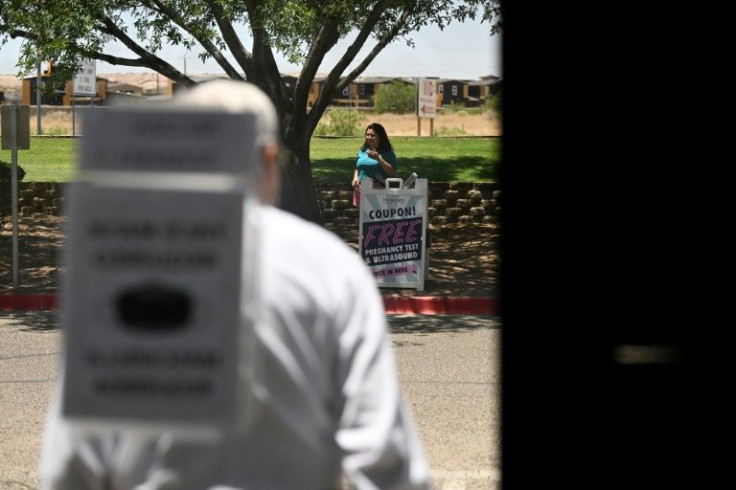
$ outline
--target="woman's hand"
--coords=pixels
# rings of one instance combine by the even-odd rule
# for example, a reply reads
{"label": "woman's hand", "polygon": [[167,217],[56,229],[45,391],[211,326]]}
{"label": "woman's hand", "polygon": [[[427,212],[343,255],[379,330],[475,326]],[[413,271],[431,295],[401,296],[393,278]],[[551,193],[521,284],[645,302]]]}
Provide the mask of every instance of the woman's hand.
{"label": "woman's hand", "polygon": [[359,185],[359,179],[356,177],[354,177],[352,181],[352,186],[354,189],[358,187]]}
{"label": "woman's hand", "polygon": [[366,152],[369,157],[374,159],[378,160],[380,156],[379,152],[374,149],[368,149]]}

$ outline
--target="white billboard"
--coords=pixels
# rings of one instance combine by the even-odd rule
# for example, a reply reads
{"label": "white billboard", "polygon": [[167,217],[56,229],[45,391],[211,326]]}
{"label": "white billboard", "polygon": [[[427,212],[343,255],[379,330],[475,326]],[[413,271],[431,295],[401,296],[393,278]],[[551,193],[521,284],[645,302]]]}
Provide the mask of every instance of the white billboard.
{"label": "white billboard", "polygon": [[417,98],[416,111],[417,117],[426,118],[434,118],[436,114],[436,80],[422,78],[418,80],[417,91]]}
{"label": "white billboard", "polygon": [[96,95],[97,91],[96,76],[96,62],[94,59],[84,58],[80,60],[81,64],[80,68],[73,80],[73,89],[75,95]]}

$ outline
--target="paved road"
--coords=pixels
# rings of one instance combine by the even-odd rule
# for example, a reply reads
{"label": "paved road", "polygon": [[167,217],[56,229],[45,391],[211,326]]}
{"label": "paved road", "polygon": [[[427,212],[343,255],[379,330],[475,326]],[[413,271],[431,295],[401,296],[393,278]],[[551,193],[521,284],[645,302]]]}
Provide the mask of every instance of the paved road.
{"label": "paved road", "polygon": [[[501,453],[499,427],[500,371],[499,367],[500,325],[496,319],[488,316],[392,315],[390,319],[401,385],[424,442],[437,490],[500,489],[500,461]],[[60,332],[54,314],[45,312],[10,314],[0,312],[0,490],[38,489],[39,483],[36,469],[46,408],[60,357]]]}
{"label": "paved road", "polygon": [[56,374],[61,351],[58,325],[51,313],[28,313],[20,315],[0,314],[0,490],[38,489],[39,484],[36,470],[46,408]]}

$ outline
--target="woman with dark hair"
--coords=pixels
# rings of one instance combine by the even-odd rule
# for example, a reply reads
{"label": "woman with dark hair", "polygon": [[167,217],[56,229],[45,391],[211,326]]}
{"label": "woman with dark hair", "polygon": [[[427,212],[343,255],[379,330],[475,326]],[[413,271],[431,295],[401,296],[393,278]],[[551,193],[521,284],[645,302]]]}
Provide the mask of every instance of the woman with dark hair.
{"label": "woman with dark hair", "polygon": [[360,186],[367,182],[375,188],[383,188],[385,184],[385,179],[396,175],[397,160],[385,129],[380,123],[370,123],[365,130],[365,143],[358,151],[352,185],[354,190],[353,199],[353,205],[358,207],[360,203]]}

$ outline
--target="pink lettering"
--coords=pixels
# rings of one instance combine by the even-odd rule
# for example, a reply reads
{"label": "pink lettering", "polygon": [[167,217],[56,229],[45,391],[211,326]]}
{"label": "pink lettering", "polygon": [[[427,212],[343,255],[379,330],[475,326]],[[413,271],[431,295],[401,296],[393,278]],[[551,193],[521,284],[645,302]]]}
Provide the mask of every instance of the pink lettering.
{"label": "pink lettering", "polygon": [[405,221],[401,222],[397,223],[395,233],[393,239],[393,243],[394,245],[402,243],[404,243],[403,231],[402,229],[409,224]]}
{"label": "pink lettering", "polygon": [[416,240],[416,231],[417,233],[416,227],[422,223],[422,220],[415,220],[411,222],[410,221],[408,232],[407,230],[406,237],[406,241],[408,242],[412,242]]}
{"label": "pink lettering", "polygon": [[367,227],[363,241],[363,248],[368,248],[385,245],[385,246],[405,243],[409,244],[418,240],[417,234],[421,232],[422,219],[410,221],[403,221],[392,223],[375,224]]}
{"label": "pink lettering", "polygon": [[391,235],[394,231],[394,225],[390,223],[387,223],[383,225],[378,241],[379,246],[383,244],[389,245],[389,239]]}
{"label": "pink lettering", "polygon": [[369,246],[371,241],[376,238],[374,232],[381,227],[378,225],[373,225],[368,228],[368,233],[367,231],[363,246],[368,247]]}

